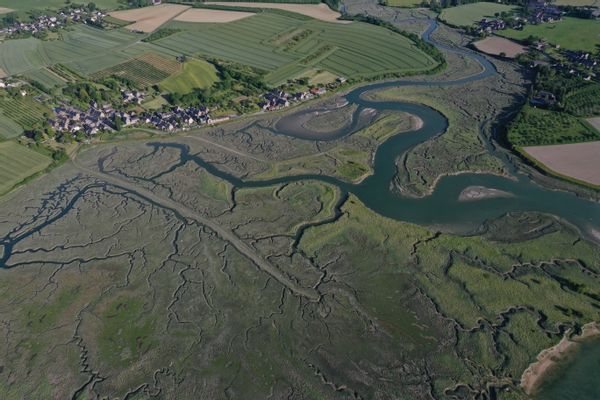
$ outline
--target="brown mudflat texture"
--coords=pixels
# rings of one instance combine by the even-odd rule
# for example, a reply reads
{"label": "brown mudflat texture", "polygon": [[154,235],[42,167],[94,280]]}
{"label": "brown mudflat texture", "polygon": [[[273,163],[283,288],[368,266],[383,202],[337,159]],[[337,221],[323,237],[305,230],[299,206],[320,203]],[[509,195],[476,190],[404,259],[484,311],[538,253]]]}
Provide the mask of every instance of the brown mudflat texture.
{"label": "brown mudflat texture", "polygon": [[186,10],[191,7],[181,5],[171,4],[161,4],[161,5],[122,11],[118,11],[110,13],[112,17],[126,21],[130,21],[135,22],[125,28],[132,30],[136,30],[144,32],[152,32],[165,23],[172,19]]}
{"label": "brown mudflat texture", "polygon": [[176,21],[202,23],[224,23],[231,22],[249,17],[255,13],[222,10],[200,9],[189,9],[175,18]]}
{"label": "brown mudflat texture", "polygon": [[596,185],[600,185],[600,141],[583,143],[528,147],[524,150],[530,155],[550,169],[560,174]]}
{"label": "brown mudflat texture", "polygon": [[491,36],[480,41],[473,43],[478,50],[488,54],[495,55],[499,55],[503,53],[507,56],[505,57],[513,58],[518,55],[526,52],[526,48],[513,41],[503,38]]}
{"label": "brown mudflat texture", "polygon": [[313,18],[329,22],[346,23],[350,21],[341,21],[337,19],[342,15],[340,13],[332,10],[326,5],[324,3],[318,4],[291,4],[269,3],[237,2],[234,3],[230,2],[207,2],[206,4],[244,7],[267,8],[281,9],[282,10],[293,12],[309,16]]}

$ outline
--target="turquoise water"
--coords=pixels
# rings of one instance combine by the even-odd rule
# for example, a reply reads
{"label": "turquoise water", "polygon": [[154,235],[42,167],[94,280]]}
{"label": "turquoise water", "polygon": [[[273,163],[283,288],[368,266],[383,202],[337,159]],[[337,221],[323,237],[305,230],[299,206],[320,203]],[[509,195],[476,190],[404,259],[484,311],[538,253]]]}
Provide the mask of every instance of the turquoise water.
{"label": "turquoise water", "polygon": [[596,400],[600,399],[600,340],[595,340],[582,343],[581,347],[565,365],[560,366],[551,379],[542,385],[540,392],[535,397],[536,400]]}

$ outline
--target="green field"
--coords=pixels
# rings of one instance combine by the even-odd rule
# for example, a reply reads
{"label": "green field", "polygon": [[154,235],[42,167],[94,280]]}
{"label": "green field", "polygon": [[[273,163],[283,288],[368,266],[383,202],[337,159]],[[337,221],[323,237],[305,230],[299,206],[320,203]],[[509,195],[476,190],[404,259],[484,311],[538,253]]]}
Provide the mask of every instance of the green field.
{"label": "green field", "polygon": [[[313,20],[306,20],[270,13],[262,13],[239,21],[223,24],[197,24],[191,29],[153,42],[158,46],[188,55],[221,59],[247,65],[268,72],[268,83],[275,85],[315,68],[327,70],[334,74],[359,78],[418,71],[435,67],[436,63],[433,59],[415,47],[412,42],[403,36],[383,28],[368,24],[355,22],[348,24],[329,23]],[[185,25],[178,24],[179,29]]]}
{"label": "green field", "polygon": [[542,38],[552,44],[559,45],[563,48],[574,50],[579,50],[595,52],[600,41],[600,23],[597,21],[567,17],[560,21],[555,23],[551,23],[536,25],[527,25],[522,31],[512,30],[499,31],[498,34],[509,38],[521,40],[525,39],[531,36]]}
{"label": "green field", "polygon": [[40,68],[40,69],[29,71],[23,74],[29,80],[37,82],[43,86],[47,88],[61,87],[65,85],[67,81],[63,78],[57,74],[47,68]]}
{"label": "green field", "polygon": [[0,98],[0,113],[6,117],[9,118],[20,126],[25,129],[30,129],[44,120],[44,114],[52,111],[45,106],[29,96],[23,97],[14,97],[4,96]]}
{"label": "green field", "polygon": [[33,38],[9,40],[0,44],[0,68],[10,75],[29,73],[39,73],[40,68],[61,64],[65,65],[79,74],[88,75],[124,62],[139,55],[151,52],[169,55],[174,55],[169,49],[160,48],[151,44],[139,42],[141,36],[124,30],[101,30],[83,25],[78,25],[69,31],[62,31],[62,40],[44,41]]}
{"label": "green field", "polygon": [[51,162],[50,158],[31,150],[12,141],[0,142],[0,194],[5,193],[10,190],[16,185],[28,177],[46,168]]}
{"label": "green field", "polygon": [[20,136],[23,132],[23,128],[21,127],[15,122],[0,112],[0,139],[12,138]]}
{"label": "green field", "polygon": [[496,3],[484,2],[480,2],[448,8],[443,10],[439,17],[443,21],[454,26],[471,26],[484,18],[494,17],[495,13],[510,12],[516,9],[516,7]]}
{"label": "green field", "polygon": [[600,140],[600,133],[594,129],[587,123],[567,113],[539,109],[526,106],[517,117],[509,129],[508,138],[513,145],[520,146],[528,146],[583,142],[595,140]]}
{"label": "green field", "polygon": [[216,71],[213,65],[201,60],[191,60],[185,62],[181,71],[161,82],[160,86],[162,89],[172,93],[175,92],[183,94],[189,93],[196,88],[201,88],[201,89],[209,87],[218,80]]}

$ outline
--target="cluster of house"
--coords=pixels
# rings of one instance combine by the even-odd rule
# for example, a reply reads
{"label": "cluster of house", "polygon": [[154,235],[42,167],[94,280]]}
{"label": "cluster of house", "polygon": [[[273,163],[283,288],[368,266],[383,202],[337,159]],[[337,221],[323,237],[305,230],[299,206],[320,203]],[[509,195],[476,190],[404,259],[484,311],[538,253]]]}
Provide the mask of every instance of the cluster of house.
{"label": "cluster of house", "polygon": [[495,31],[506,29],[507,25],[506,22],[500,19],[493,19],[485,18],[478,22],[477,30],[476,34],[490,34]]}
{"label": "cluster of house", "polygon": [[61,106],[54,108],[54,117],[49,122],[56,132],[65,132],[73,134],[83,133],[87,136],[91,136],[103,131],[113,131],[121,127],[144,126],[170,132],[188,129],[200,125],[216,123],[224,119],[215,120],[211,119],[207,107],[189,107],[185,108],[175,107],[168,111],[160,111],[149,113],[138,113],[134,111],[126,111],[116,110],[109,105],[100,106],[93,101],[87,110],[83,110],[70,106]]}
{"label": "cluster of house", "polygon": [[138,104],[138,105],[142,103],[146,96],[145,92],[141,92],[136,90],[121,90],[121,94],[122,100],[124,104]]}
{"label": "cluster of house", "polygon": [[516,30],[522,30],[526,24],[536,24],[556,22],[562,19],[565,13],[557,7],[544,0],[529,0],[526,5],[525,10],[525,15],[519,16],[513,16],[508,19],[496,18],[484,18],[477,23],[476,29],[476,33],[480,35],[485,34],[490,34],[495,31],[507,29],[509,27]]}
{"label": "cluster of house", "polygon": [[561,20],[564,14],[559,8],[551,4],[545,0],[530,0],[527,4],[527,10],[530,16],[527,22],[535,24],[545,23],[549,23]]}
{"label": "cluster of house", "polygon": [[334,89],[348,80],[344,77],[338,77],[335,83],[328,84],[327,87],[311,87],[308,91],[300,92],[296,92],[292,94],[278,88],[266,93],[262,96],[263,100],[259,103],[259,107],[266,111],[271,111],[281,109],[302,101],[308,100],[326,93],[328,89]]}
{"label": "cluster of house", "polygon": [[[535,60],[531,63],[531,67],[534,68],[540,66],[544,66],[552,68],[558,72],[569,75],[579,77],[587,81],[591,81],[593,79],[600,80],[600,57],[594,55],[588,52],[580,51],[565,50],[560,53],[564,56],[564,61],[558,61],[552,62]],[[536,49],[541,50],[545,48],[544,44],[537,43],[532,46]]]}
{"label": "cluster of house", "polygon": [[99,10],[89,11],[83,8],[75,8],[73,9],[63,10],[53,16],[47,15],[43,15],[36,17],[32,22],[26,22],[16,21],[11,25],[0,29],[0,33],[11,35],[23,33],[29,33],[34,34],[50,30],[55,30],[65,26],[71,22],[82,23],[86,23],[90,22],[94,23],[103,21],[101,20],[107,15]]}
{"label": "cluster of house", "polygon": [[581,68],[588,69],[596,69],[599,64],[599,59],[594,57],[591,53],[583,51],[574,51],[568,50],[562,53],[568,61],[577,66]]}
{"label": "cluster of house", "polygon": [[537,107],[549,108],[553,106],[556,102],[556,97],[553,93],[546,91],[539,91],[530,101],[530,105]]}
{"label": "cluster of house", "polygon": [[326,93],[326,89],[321,87],[319,88],[313,88],[305,92],[298,92],[291,94],[279,89],[275,89],[263,95],[264,101],[260,102],[259,105],[264,111],[271,111],[287,107],[295,103],[307,100],[319,95]]}

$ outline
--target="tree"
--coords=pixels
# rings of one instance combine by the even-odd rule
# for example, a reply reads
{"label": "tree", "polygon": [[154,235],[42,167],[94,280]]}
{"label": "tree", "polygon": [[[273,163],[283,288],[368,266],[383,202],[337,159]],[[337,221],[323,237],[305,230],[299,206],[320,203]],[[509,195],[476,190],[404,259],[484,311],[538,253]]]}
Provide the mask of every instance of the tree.
{"label": "tree", "polygon": [[123,126],[123,121],[121,117],[117,115],[114,120],[115,128],[117,131],[121,131]]}

